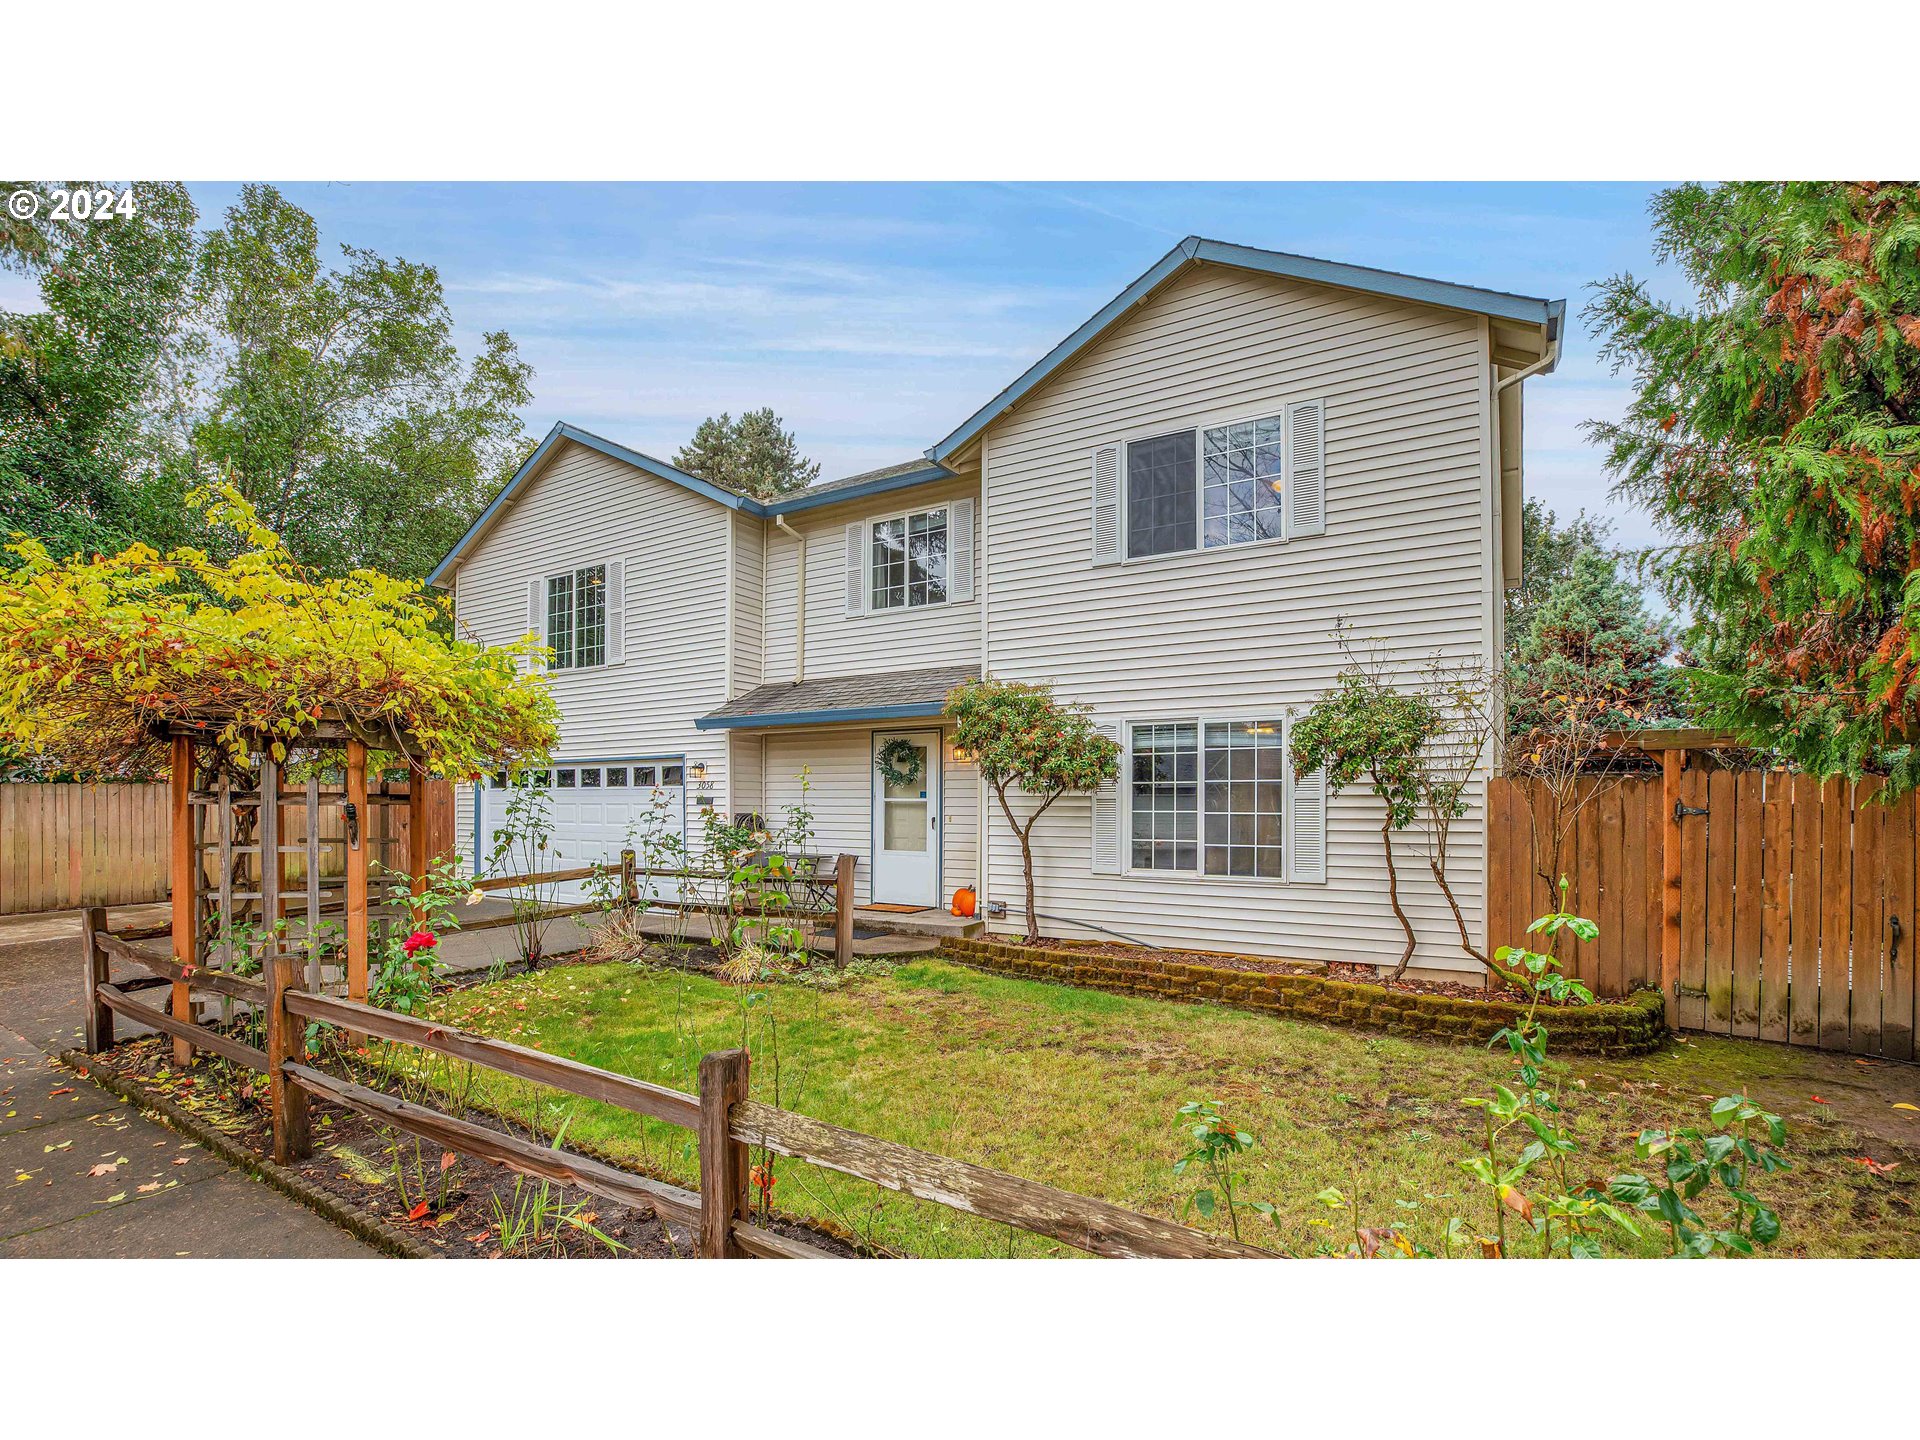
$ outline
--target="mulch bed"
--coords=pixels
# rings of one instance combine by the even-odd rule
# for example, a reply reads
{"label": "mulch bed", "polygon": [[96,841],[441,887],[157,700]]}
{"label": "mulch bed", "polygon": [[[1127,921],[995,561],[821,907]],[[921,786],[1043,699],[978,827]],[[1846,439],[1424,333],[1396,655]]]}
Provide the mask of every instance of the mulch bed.
{"label": "mulch bed", "polygon": [[[424,1210],[419,1207],[414,1136],[385,1129],[357,1112],[317,1100],[312,1104],[313,1155],[284,1168],[310,1185],[436,1254],[451,1258],[503,1258],[493,1202],[512,1210],[517,1179],[524,1198],[543,1183],[486,1160],[442,1150],[434,1141],[419,1140],[417,1164],[430,1197]],[[117,1071],[262,1159],[271,1155],[271,1126],[265,1109],[265,1078],[202,1053],[184,1070],[174,1066],[170,1039],[148,1037],[124,1042],[102,1057]],[[559,1203],[620,1248],[612,1249],[576,1226],[563,1223],[537,1244],[513,1253],[544,1258],[687,1258],[696,1252],[687,1227],[568,1186],[548,1181]],[[863,1253],[844,1239],[778,1214],[762,1222],[767,1228],[846,1258]],[[478,1109],[456,1109],[442,1097],[435,1108],[528,1138],[527,1128]],[[408,1205],[394,1176],[392,1147],[397,1146],[416,1202]]]}
{"label": "mulch bed", "polygon": [[1503,983],[1444,981],[1409,978],[1394,980],[1384,977],[1378,967],[1360,963],[1330,962],[1325,969],[1328,978],[1373,986],[1393,991],[1441,996],[1482,1002],[1525,1003],[1528,997]]}

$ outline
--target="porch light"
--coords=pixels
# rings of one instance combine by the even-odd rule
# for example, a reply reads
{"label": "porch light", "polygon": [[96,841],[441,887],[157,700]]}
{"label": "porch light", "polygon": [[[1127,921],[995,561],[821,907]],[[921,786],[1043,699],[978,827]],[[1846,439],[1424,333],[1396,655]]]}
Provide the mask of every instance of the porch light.
{"label": "porch light", "polygon": [[703,762],[695,762],[690,769],[691,776],[696,783],[704,782],[707,775],[707,765]]}

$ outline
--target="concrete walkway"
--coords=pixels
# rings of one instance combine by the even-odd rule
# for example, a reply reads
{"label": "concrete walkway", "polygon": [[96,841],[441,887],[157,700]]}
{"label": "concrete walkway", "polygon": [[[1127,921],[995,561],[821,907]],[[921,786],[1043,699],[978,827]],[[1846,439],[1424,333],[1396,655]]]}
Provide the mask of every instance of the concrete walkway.
{"label": "concrete walkway", "polygon": [[[61,1049],[79,1044],[82,1000],[77,914],[0,917],[0,1257],[373,1257],[376,1252],[324,1219],[135,1111],[117,1096],[52,1061]],[[110,922],[117,929],[164,920],[164,906],[116,909]],[[139,971],[115,965],[114,979],[131,978]]]}

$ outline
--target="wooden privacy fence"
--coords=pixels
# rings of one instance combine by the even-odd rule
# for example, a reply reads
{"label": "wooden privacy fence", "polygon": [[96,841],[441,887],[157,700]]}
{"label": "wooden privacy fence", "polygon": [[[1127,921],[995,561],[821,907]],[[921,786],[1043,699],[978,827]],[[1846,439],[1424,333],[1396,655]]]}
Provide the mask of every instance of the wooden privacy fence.
{"label": "wooden privacy fence", "polygon": [[[275,1159],[283,1163],[310,1154],[309,1098],[324,1099],[451,1149],[657,1214],[689,1228],[701,1258],[827,1258],[827,1252],[754,1223],[748,1201],[749,1147],[756,1146],[1105,1257],[1273,1258],[1273,1253],[971,1163],[924,1152],[749,1099],[750,1057],[742,1049],[709,1053],[700,1059],[698,1093],[690,1094],[441,1024],[298,988],[302,957],[289,951],[269,955],[260,981],[180,966],[170,957],[105,930],[105,910],[93,907],[84,914],[82,942],[87,1000],[85,1042],[90,1054],[112,1047],[117,1013],[267,1076]],[[333,1075],[302,1062],[299,1038],[308,1020],[335,1024],[348,1032],[407,1044],[693,1131],[698,1146],[699,1190],[693,1191],[461,1116],[454,1116]],[[259,1008],[265,1021],[264,1051],[203,1025],[187,1023],[139,998],[144,990],[178,982]],[[131,960],[151,974],[120,986],[108,982],[109,959]]]}
{"label": "wooden privacy fence", "polygon": [[[1773,771],[1712,769],[1668,749],[1662,775],[1587,782],[1561,862],[1570,887],[1569,907],[1601,926],[1597,944],[1571,946],[1567,967],[1601,994],[1617,995],[1647,984],[1664,990],[1670,1024],[1689,1030],[1907,1061],[1916,1060],[1915,909],[1920,816],[1913,793],[1887,806],[1874,800],[1883,783],[1872,776],[1857,783]],[[1528,809],[1543,815],[1546,801],[1538,786],[1497,777],[1489,791],[1488,944],[1520,943],[1528,920],[1558,906],[1535,868]]]}
{"label": "wooden privacy fence", "polygon": [[[169,897],[170,808],[167,784],[0,783],[0,915],[163,901]],[[451,784],[433,779],[428,787],[429,855],[442,856],[454,851],[454,804]],[[335,789],[325,790],[317,812],[323,855],[322,878],[337,878],[342,867],[324,862],[344,845],[345,829]],[[391,837],[400,855],[407,854],[408,823],[406,806],[379,811],[392,825]],[[286,832],[303,838],[307,820],[304,797],[290,800],[284,807]],[[377,794],[405,797],[406,782],[379,785]],[[304,879],[301,856],[291,858],[293,879]]]}

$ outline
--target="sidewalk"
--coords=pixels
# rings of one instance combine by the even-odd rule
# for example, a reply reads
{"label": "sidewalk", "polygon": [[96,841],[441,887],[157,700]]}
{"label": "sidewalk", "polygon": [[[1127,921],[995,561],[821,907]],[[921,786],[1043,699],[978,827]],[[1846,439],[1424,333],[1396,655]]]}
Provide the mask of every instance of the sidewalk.
{"label": "sidewalk", "polygon": [[[373,1257],[376,1252],[306,1208],[234,1169],[177,1133],[140,1115],[117,1096],[54,1062],[53,1055],[80,1042],[81,994],[77,914],[0,917],[0,1257]],[[111,924],[120,929],[165,918],[164,906],[116,909]],[[129,978],[138,971],[115,965],[114,978]]]}

